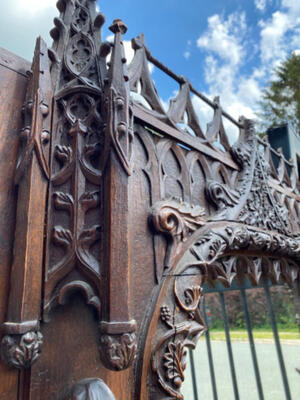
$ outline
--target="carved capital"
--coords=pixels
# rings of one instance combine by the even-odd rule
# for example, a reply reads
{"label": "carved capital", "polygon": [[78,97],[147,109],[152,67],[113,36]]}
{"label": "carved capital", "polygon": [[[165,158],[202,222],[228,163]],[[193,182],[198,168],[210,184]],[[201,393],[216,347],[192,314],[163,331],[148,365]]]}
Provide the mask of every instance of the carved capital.
{"label": "carved capital", "polygon": [[100,341],[100,354],[103,364],[109,369],[113,370],[118,371],[126,369],[131,366],[137,354],[136,333],[124,333],[122,334],[105,334],[101,336]]}
{"label": "carved capital", "polygon": [[40,354],[43,341],[43,335],[39,332],[30,331],[22,335],[7,335],[3,337],[1,345],[1,356],[3,361],[8,365],[12,367],[20,369],[25,368],[29,368],[38,358]]}

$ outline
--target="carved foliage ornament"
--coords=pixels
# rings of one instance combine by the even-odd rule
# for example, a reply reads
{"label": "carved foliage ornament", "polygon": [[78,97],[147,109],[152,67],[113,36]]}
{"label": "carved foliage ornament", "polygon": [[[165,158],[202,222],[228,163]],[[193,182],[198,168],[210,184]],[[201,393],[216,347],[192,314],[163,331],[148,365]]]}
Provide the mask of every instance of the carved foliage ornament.
{"label": "carved foliage ornament", "polygon": [[268,184],[268,179],[270,175],[268,166],[265,161],[259,153],[257,153],[257,157],[251,189],[244,208],[241,211],[239,219],[249,225],[255,225],[259,227],[277,231],[283,234],[288,234],[290,230],[288,221],[289,217],[288,210],[282,205],[275,201]]}
{"label": "carved foliage ornament", "polygon": [[[158,305],[160,309],[159,317],[161,322],[157,331],[156,340],[152,355],[152,370],[164,392],[172,398],[183,399],[180,389],[184,376],[184,372],[186,365],[186,347],[194,348],[198,338],[206,329],[200,312],[202,295],[202,286],[207,279],[212,282],[221,281],[226,287],[230,287],[232,281],[239,272],[249,277],[253,284],[257,284],[263,274],[277,284],[280,279],[291,284],[300,278],[298,264],[300,257],[300,238],[290,238],[286,236],[263,231],[257,228],[246,227],[237,223],[229,223],[227,228],[218,223],[207,223],[211,228],[202,228],[202,232],[190,247],[185,249],[196,258],[193,265],[189,256],[187,265],[182,261],[171,269],[165,279],[163,286],[167,292],[162,298],[163,303]],[[248,251],[263,255],[263,257],[242,257],[240,261],[235,253]],[[280,259],[275,257],[280,255]]]}
{"label": "carved foliage ornament", "polygon": [[104,364],[108,368],[113,370],[118,371],[128,368],[132,363],[137,355],[136,333],[124,333],[117,335],[111,335],[105,334],[100,337],[100,352],[101,358]]}
{"label": "carved foliage ornament", "polygon": [[[94,6],[86,1],[66,2],[62,10],[61,17],[55,21],[59,34],[51,33],[55,40],[51,52],[53,60],[51,75],[55,86],[55,102],[51,162],[52,167],[49,194],[48,224],[46,264],[45,317],[60,297],[60,291],[76,289],[78,280],[89,286],[87,291],[93,294],[93,303],[99,305],[99,300],[100,250],[102,200],[102,172],[105,161],[103,155],[105,140],[101,115],[102,86],[99,62],[95,48],[98,42],[96,30],[104,21],[100,13],[94,18]],[[78,274],[75,279],[70,276],[74,270]]]}
{"label": "carved foliage ornament", "polygon": [[1,356],[4,362],[8,365],[19,369],[24,368],[30,368],[32,364],[36,361],[39,356],[43,342],[43,337],[41,333],[37,332],[30,331],[22,335],[7,335],[3,337],[1,345]]}
{"label": "carved foliage ornament", "polygon": [[158,202],[152,207],[151,216],[153,225],[156,231],[166,234],[170,241],[165,260],[165,266],[168,267],[171,263],[176,251],[179,251],[180,245],[183,242],[187,240],[188,236],[204,224],[204,220],[205,210],[199,206],[191,206],[185,203],[181,203],[172,199],[167,201]]}
{"label": "carved foliage ornament", "polygon": [[152,370],[155,374],[162,389],[170,396],[177,399],[183,399],[180,389],[184,379],[184,373],[186,366],[187,347],[194,348],[201,334],[204,334],[206,328],[200,311],[203,298],[202,287],[205,271],[204,265],[190,265],[186,267],[181,276],[175,278],[173,288],[165,299],[165,303],[160,307],[160,317],[163,333],[159,338],[153,352],[152,359]]}

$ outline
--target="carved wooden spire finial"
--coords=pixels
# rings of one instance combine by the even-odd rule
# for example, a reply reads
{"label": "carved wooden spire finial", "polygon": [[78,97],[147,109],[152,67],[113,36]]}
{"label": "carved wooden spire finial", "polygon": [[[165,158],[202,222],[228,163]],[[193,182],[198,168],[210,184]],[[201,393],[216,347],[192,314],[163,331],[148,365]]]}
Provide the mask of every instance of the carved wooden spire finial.
{"label": "carved wooden spire finial", "polygon": [[128,29],[126,25],[122,20],[123,19],[115,19],[112,24],[109,28],[115,35],[118,31],[119,32],[123,35],[127,32],[127,28]]}

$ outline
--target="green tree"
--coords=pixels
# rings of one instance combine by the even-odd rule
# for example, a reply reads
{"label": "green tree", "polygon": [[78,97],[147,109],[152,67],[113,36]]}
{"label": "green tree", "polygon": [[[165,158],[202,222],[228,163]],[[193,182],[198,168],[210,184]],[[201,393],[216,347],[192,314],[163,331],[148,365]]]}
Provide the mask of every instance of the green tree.
{"label": "green tree", "polygon": [[273,72],[274,79],[271,80],[263,92],[261,103],[260,101],[261,110],[258,114],[259,120],[259,130],[264,131],[265,132],[267,128],[280,125],[288,122],[290,127],[294,132],[295,134],[300,135],[300,56],[293,53],[290,57],[281,63]]}

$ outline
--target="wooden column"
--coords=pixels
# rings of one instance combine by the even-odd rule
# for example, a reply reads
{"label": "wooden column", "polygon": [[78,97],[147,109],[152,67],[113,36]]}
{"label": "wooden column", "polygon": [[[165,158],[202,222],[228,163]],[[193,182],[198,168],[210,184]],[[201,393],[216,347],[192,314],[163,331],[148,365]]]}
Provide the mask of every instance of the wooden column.
{"label": "wooden column", "polygon": [[110,28],[115,35],[110,67],[105,89],[104,114],[104,120],[106,124],[106,135],[112,146],[105,174],[104,213],[105,217],[104,232],[105,239],[104,260],[107,282],[104,308],[104,320],[100,322],[101,338],[101,354],[103,361],[108,368],[115,370],[125,369],[131,364],[135,357],[137,349],[135,332],[137,323],[130,317],[130,296],[129,292],[130,282],[129,219],[129,181],[131,173],[131,167],[130,163],[132,142],[132,112],[129,102],[129,89],[122,35],[128,30],[122,20],[115,20]]}
{"label": "wooden column", "polygon": [[44,232],[46,200],[49,177],[49,166],[48,162],[50,133],[52,92],[48,61],[48,56],[46,43],[38,37],[32,68],[32,74],[27,92],[25,105],[23,110],[25,123],[21,135],[22,144],[15,175],[15,182],[18,186],[18,198],[13,261],[11,271],[11,280],[7,316],[2,328],[7,335],[2,339],[2,358],[8,364],[18,368],[29,367],[38,356],[42,345],[42,336],[39,330],[42,288]]}

